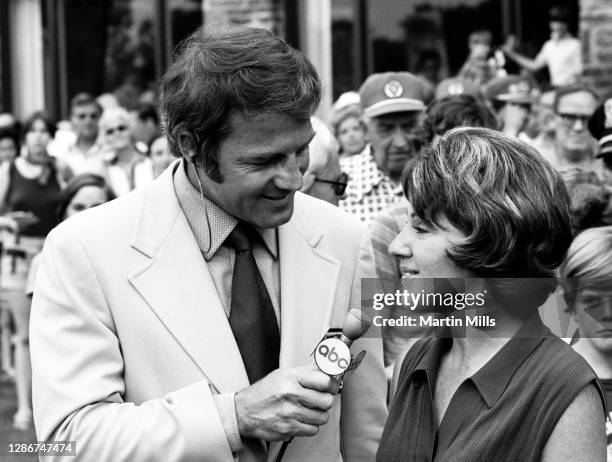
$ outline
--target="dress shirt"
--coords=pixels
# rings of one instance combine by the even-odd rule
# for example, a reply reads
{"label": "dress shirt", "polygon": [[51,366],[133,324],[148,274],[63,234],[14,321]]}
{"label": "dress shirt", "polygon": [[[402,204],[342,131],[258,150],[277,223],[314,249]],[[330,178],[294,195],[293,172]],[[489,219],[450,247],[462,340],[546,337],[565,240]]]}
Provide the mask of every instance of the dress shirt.
{"label": "dress shirt", "polygon": [[339,207],[348,213],[355,215],[363,222],[369,225],[374,216],[393,205],[402,201],[403,197],[403,192],[400,184],[393,181],[381,171],[376,163],[371,147],[368,145],[361,153],[341,160],[341,169],[349,175],[349,180],[346,193],[346,198],[339,201]]}
{"label": "dress shirt", "polygon": [[[225,211],[209,199],[202,195],[190,182],[185,172],[186,162],[181,162],[175,170],[173,179],[176,195],[200,249],[207,264],[221,302],[227,316],[229,316],[231,305],[231,287],[235,254],[234,250],[222,244],[237,224],[239,220]],[[280,267],[278,255],[277,229],[258,229],[264,243],[254,243],[253,254],[273,304],[277,320],[280,320]],[[214,396],[217,408],[232,452],[239,452],[243,447],[238,428],[234,399],[235,393],[222,393]]]}

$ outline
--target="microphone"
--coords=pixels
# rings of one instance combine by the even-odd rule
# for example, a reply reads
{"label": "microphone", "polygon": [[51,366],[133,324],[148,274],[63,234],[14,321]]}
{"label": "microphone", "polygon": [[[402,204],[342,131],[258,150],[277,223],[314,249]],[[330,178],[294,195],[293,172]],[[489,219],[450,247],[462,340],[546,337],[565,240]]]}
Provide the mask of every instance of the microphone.
{"label": "microphone", "polygon": [[353,342],[364,335],[368,330],[372,324],[372,318],[362,311],[355,309],[351,309],[348,313],[343,324],[342,333],[340,338],[349,348]]}
{"label": "microphone", "polygon": [[[364,335],[372,324],[372,320],[364,313],[356,309],[352,309],[348,312],[344,321],[341,334],[338,336],[333,336],[333,329],[330,329],[327,336],[318,344],[314,351],[314,357],[317,367],[323,372],[331,376],[337,376],[344,375],[348,370],[350,365],[353,371],[359,364],[365,354],[353,358],[350,352],[350,347],[354,341]],[[352,364],[357,360],[358,364]]]}
{"label": "microphone", "polygon": [[[372,324],[372,320],[368,315],[361,311],[356,309],[351,309],[347,314],[343,324],[342,330],[339,336],[337,335],[338,329],[330,329],[324,338],[318,344],[313,353],[317,367],[327,375],[340,378],[341,388],[343,381],[347,379],[361,363],[365,355],[366,351],[361,351],[358,355],[352,356],[349,349],[353,342],[364,335]],[[289,444],[293,438],[283,442],[276,458],[276,462],[281,462]]]}

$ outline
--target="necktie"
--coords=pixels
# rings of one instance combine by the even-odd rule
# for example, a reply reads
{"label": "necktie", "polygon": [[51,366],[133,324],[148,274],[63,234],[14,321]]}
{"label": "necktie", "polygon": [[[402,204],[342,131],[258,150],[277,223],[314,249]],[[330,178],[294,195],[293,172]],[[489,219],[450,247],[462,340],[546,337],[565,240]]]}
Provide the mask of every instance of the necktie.
{"label": "necktie", "polygon": [[235,250],[235,260],[232,280],[231,303],[229,322],[244,363],[250,383],[255,382],[279,367],[280,337],[276,316],[271,300],[259,271],[253,253],[253,244],[257,239],[261,239],[256,230],[246,223],[239,223],[226,240],[224,244]]}

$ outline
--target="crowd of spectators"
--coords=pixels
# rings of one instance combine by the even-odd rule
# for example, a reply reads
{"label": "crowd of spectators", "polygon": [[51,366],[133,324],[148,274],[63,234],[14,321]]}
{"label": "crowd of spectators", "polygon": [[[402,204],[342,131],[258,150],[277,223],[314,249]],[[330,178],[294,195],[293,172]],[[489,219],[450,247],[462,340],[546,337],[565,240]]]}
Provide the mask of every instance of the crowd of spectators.
{"label": "crowd of spectators", "polygon": [[[586,360],[601,381],[603,389],[584,388],[595,380],[588,368],[576,368],[562,345],[552,342],[531,346],[533,364],[516,365],[516,372],[529,379],[528,372],[545,366],[545,354],[559,357],[573,391],[555,411],[557,420],[573,399],[581,396],[588,409],[601,391],[612,403],[612,309],[610,285],[612,270],[612,98],[605,98],[583,81],[579,42],[568,33],[568,13],[556,7],[550,15],[551,37],[534,60],[519,54],[511,37],[498,53],[492,53],[492,33],[482,29],[469,36],[469,56],[457,75],[433,87],[431,82],[407,72],[390,72],[370,75],[357,91],[345,93],[335,103],[328,123],[313,117],[311,122],[316,134],[310,145],[310,163],[304,174],[302,192],[332,204],[358,218],[369,229],[379,283],[385,292],[393,292],[427,267],[435,278],[436,259],[451,254],[457,277],[514,277],[527,267],[528,278],[560,278],[563,296],[576,328],[567,335],[570,345]],[[24,430],[32,425],[28,322],[38,256],[48,232],[75,213],[104,203],[154,181],[174,160],[155,107],[144,103],[131,112],[119,106],[105,108],[91,95],[82,92],[71,100],[68,129],[59,130],[44,112],[36,112],[20,122],[9,114],[0,114],[0,226],[4,232],[1,274],[3,309],[9,310],[14,322],[15,376],[18,402],[13,426]],[[391,385],[390,401],[395,401],[379,453],[380,460],[408,460],[406,445],[397,452],[398,439],[408,424],[425,426],[432,415],[406,415],[406,403],[421,398],[406,370],[417,367],[431,345],[418,339],[433,335],[433,328],[390,328],[383,329],[384,362]],[[469,250],[438,243],[425,230],[437,229],[447,239],[471,240]],[[495,340],[474,351],[483,365],[503,348]],[[548,65],[551,85],[540,87],[530,73]],[[537,440],[527,455],[515,447],[516,457],[534,457],[544,451],[545,441]],[[505,72],[502,55],[519,64],[523,73],[514,76]],[[437,448],[451,459],[458,443],[447,441]],[[470,441],[462,455],[475,458],[482,447]],[[558,388],[547,376],[532,386]],[[548,417],[542,424],[550,436],[557,423]],[[438,384],[452,388],[455,378],[446,374]],[[547,286],[538,293],[545,300],[555,289]],[[517,344],[503,351],[525,355]],[[548,335],[545,326],[536,323],[537,334]],[[546,399],[535,392],[530,398],[542,404]],[[421,262],[421,269],[404,264],[406,260]],[[483,409],[486,426],[495,420]],[[412,281],[413,292],[426,287]],[[513,413],[510,419],[533,418]],[[437,360],[450,357],[438,352]]]}

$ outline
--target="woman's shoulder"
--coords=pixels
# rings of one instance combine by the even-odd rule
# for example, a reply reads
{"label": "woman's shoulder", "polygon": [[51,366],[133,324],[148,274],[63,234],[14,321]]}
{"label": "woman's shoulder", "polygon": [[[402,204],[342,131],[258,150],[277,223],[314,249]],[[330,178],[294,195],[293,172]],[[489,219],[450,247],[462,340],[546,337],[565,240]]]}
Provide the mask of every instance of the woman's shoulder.
{"label": "woman's shoulder", "polygon": [[546,336],[530,357],[529,361],[538,365],[538,370],[543,377],[550,375],[565,377],[566,380],[574,380],[580,377],[588,381],[594,380],[595,375],[592,369],[584,358],[578,353],[567,343],[557,336]]}

